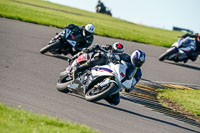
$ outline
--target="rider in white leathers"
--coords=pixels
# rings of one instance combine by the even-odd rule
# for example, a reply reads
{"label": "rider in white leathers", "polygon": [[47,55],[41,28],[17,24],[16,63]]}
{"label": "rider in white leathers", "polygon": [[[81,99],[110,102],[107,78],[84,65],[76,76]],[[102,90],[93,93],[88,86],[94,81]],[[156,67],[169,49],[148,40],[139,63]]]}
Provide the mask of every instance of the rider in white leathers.
{"label": "rider in white leathers", "polygon": [[185,60],[186,63],[188,59],[188,58],[192,60],[193,61],[195,61],[197,58],[200,52],[200,33],[188,34],[188,33],[184,35],[180,38],[184,39],[189,38],[187,37],[194,38],[195,39],[195,43],[190,44],[191,46],[190,45],[187,49],[187,47],[184,49],[183,50],[186,54],[188,56]]}
{"label": "rider in white leathers", "polygon": [[188,59],[188,55],[189,57],[191,53],[196,50],[196,46],[193,40],[190,39],[190,37],[185,37],[187,38],[182,38],[181,43],[182,43],[182,47],[178,49],[178,50],[180,57],[179,55],[178,60],[181,60],[185,62],[186,63]]}

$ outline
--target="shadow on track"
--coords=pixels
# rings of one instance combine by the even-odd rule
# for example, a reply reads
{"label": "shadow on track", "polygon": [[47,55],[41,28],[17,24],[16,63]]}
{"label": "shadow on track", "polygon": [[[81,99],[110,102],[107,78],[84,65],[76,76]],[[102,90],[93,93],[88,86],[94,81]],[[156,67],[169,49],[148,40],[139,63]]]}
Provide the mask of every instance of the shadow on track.
{"label": "shadow on track", "polygon": [[59,55],[48,53],[42,55],[53,57],[56,58],[61,59],[68,62],[70,58],[70,57],[65,56],[63,55]]}
{"label": "shadow on track", "polygon": [[[162,120],[148,116],[141,114],[128,110],[124,109],[114,106],[113,106],[106,104],[98,102],[95,102],[96,104],[112,108],[119,111],[131,114],[137,116],[147,119],[162,123],[170,125],[176,127],[184,129],[188,131],[195,132],[193,133],[198,133],[200,132],[186,127],[184,127],[174,123]],[[122,99],[126,100],[130,100],[124,97],[122,97]]]}
{"label": "shadow on track", "polygon": [[129,96],[125,95],[127,96],[121,96],[121,99],[125,100],[139,104],[143,105],[154,110],[155,111],[160,112],[158,113],[162,113],[166,115],[174,118],[180,121],[181,121],[185,122],[194,126],[200,127],[200,123],[199,123],[192,119],[188,118],[183,114],[178,112],[175,112],[171,109],[164,107],[159,103],[156,101],[147,100],[142,98],[134,98],[134,96]]}
{"label": "shadow on track", "polygon": [[[152,109],[152,110],[166,115],[167,116],[174,118],[178,120],[192,125],[198,127],[200,127],[200,123],[192,119],[187,117],[183,114],[178,112],[174,112],[173,110],[162,106],[156,99],[156,94],[154,96],[154,93],[150,94],[148,94],[148,91],[142,90],[140,88],[136,88],[136,90],[140,90],[141,92],[145,94],[144,91],[145,91],[147,95],[151,95],[154,97],[155,97],[154,99],[150,99],[136,96],[128,93],[121,93],[121,100],[124,100],[138,104],[140,104],[145,106],[148,108]],[[145,116],[141,114],[136,113],[131,111],[119,108],[115,106],[112,106],[108,104],[106,104],[99,102],[94,102],[94,103],[108,107],[110,107],[121,111],[135,115],[137,115],[145,118],[150,119],[174,126],[175,126],[186,129],[191,131],[191,130],[173,123],[165,121],[150,117],[151,116]],[[74,96],[83,100],[85,100],[86,99],[82,96],[76,94],[70,93],[65,93],[72,96]],[[152,81],[153,84],[150,86],[158,86],[159,84]],[[160,85],[160,86],[164,88],[164,86]],[[198,131],[194,131],[192,132],[196,132]],[[146,82],[146,79],[142,79],[145,80]],[[168,88],[167,86],[166,88]]]}
{"label": "shadow on track", "polygon": [[200,67],[190,65],[186,64],[175,63],[173,62],[163,61],[166,63],[179,66],[191,69],[200,71]]}
{"label": "shadow on track", "polygon": [[[135,90],[140,93],[148,95],[147,96],[142,96],[132,95],[128,93],[123,93],[123,96],[122,94],[121,99],[125,100],[139,104],[141,104],[145,106],[154,110],[155,111],[162,113],[166,115],[174,118],[180,121],[182,121],[195,126],[200,127],[200,123],[196,121],[195,120],[194,116],[189,116],[189,117],[184,114],[179,112],[175,112],[174,110],[165,107],[160,104],[156,97],[157,97],[157,92],[154,90],[149,91],[145,92],[146,90],[141,88],[137,88],[137,86]],[[143,85],[145,85],[151,88],[156,88],[171,89],[175,89],[170,87],[169,87],[153,81],[142,78],[143,82]],[[149,100],[148,96],[152,96],[151,97]],[[141,91],[138,91],[139,90]]]}

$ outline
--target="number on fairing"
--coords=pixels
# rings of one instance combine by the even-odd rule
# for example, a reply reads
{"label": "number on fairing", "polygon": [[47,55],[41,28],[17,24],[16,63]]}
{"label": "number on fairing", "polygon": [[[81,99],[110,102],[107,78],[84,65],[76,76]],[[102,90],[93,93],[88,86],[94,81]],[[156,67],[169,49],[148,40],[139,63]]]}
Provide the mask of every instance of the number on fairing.
{"label": "number on fairing", "polygon": [[76,45],[76,41],[68,40],[67,40],[74,48]]}
{"label": "number on fairing", "polygon": [[72,30],[66,29],[65,30],[65,38],[68,39],[66,38],[70,35],[71,31]]}

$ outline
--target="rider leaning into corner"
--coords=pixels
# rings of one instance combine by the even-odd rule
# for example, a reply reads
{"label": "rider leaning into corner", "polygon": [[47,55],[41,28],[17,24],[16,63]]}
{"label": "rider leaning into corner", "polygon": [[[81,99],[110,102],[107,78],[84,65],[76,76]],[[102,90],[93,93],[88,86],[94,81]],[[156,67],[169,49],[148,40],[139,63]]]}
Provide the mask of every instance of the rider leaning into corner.
{"label": "rider leaning into corner", "polygon": [[186,57],[184,61],[186,63],[188,59],[192,59],[190,60],[195,61],[197,58],[199,54],[200,50],[200,31],[199,33],[189,34],[188,33],[186,34],[181,37],[183,39],[187,39],[188,37],[196,39],[195,40],[195,44],[189,45],[187,45],[189,46],[181,49],[183,51],[182,53],[186,55],[187,59]]}
{"label": "rider leaning into corner", "polygon": [[100,7],[101,10],[99,12],[101,13],[105,13],[106,12],[106,8],[102,2],[100,1],[102,0],[98,0],[98,2],[96,8]]}
{"label": "rider leaning into corner", "polygon": [[[124,91],[129,92],[134,89],[134,87],[139,80],[141,79],[142,73],[140,68],[143,64],[145,61],[145,57],[146,57],[144,52],[140,50],[135,50],[130,57],[127,53],[123,53],[124,51],[124,47],[122,43],[117,42],[112,45],[101,46],[99,45],[95,45],[89,49],[86,49],[81,52],[74,57],[75,58],[77,58],[77,56],[83,53],[91,53],[92,51],[93,55],[92,58],[85,63],[81,65],[74,68],[73,73],[73,79],[75,80],[80,72],[95,66],[98,65],[104,65],[108,63],[108,59],[110,59],[113,61],[122,60],[126,62],[128,67],[127,72],[127,79],[134,77],[133,79],[134,81],[132,85],[131,89],[127,89]],[[105,98],[105,99],[107,102],[113,105],[116,105],[120,103],[120,94],[118,93]],[[102,50],[102,48],[108,51],[108,53]]]}
{"label": "rider leaning into corner", "polygon": [[92,43],[94,39],[94,34],[95,28],[92,24],[88,24],[85,26],[78,26],[73,24],[70,24],[64,28],[70,29],[73,33],[73,38],[77,38],[76,39],[77,44],[75,48],[76,52],[71,54],[73,54],[73,55],[77,53],[78,52],[82,51],[83,48],[88,48]]}

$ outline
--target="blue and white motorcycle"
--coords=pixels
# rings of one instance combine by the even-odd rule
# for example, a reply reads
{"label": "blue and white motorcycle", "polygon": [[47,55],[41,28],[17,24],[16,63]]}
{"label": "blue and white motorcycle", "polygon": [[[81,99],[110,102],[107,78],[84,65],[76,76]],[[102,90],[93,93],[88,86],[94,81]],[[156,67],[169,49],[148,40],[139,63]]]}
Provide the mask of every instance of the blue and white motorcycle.
{"label": "blue and white motorcycle", "polygon": [[[195,43],[193,39],[189,37],[185,38],[179,38],[177,42],[173,43],[171,47],[164,52],[159,58],[159,62],[160,61],[168,60],[178,62],[183,61],[189,58],[190,57],[186,55],[188,54],[184,54],[186,51],[181,50],[184,48],[188,48],[192,50],[196,49],[196,47]],[[197,54],[199,53],[194,53]]]}
{"label": "blue and white motorcycle", "polygon": [[65,93],[69,92],[78,94],[82,96],[88,101],[92,101],[92,102],[100,100],[117,93],[121,91],[123,88],[126,89],[130,89],[132,85],[136,83],[136,82],[133,77],[136,71],[136,68],[132,70],[133,71],[127,73],[127,68],[128,68],[127,64],[123,61],[118,60],[114,62],[115,61],[111,61],[106,65],[92,67],[91,69],[86,70],[83,72],[74,80],[73,79],[71,72],[74,66],[80,63],[80,64],[85,62],[86,61],[90,58],[90,54],[82,54],[69,65],[64,72],[61,73],[62,76],[60,78],[57,83],[57,90]]}

